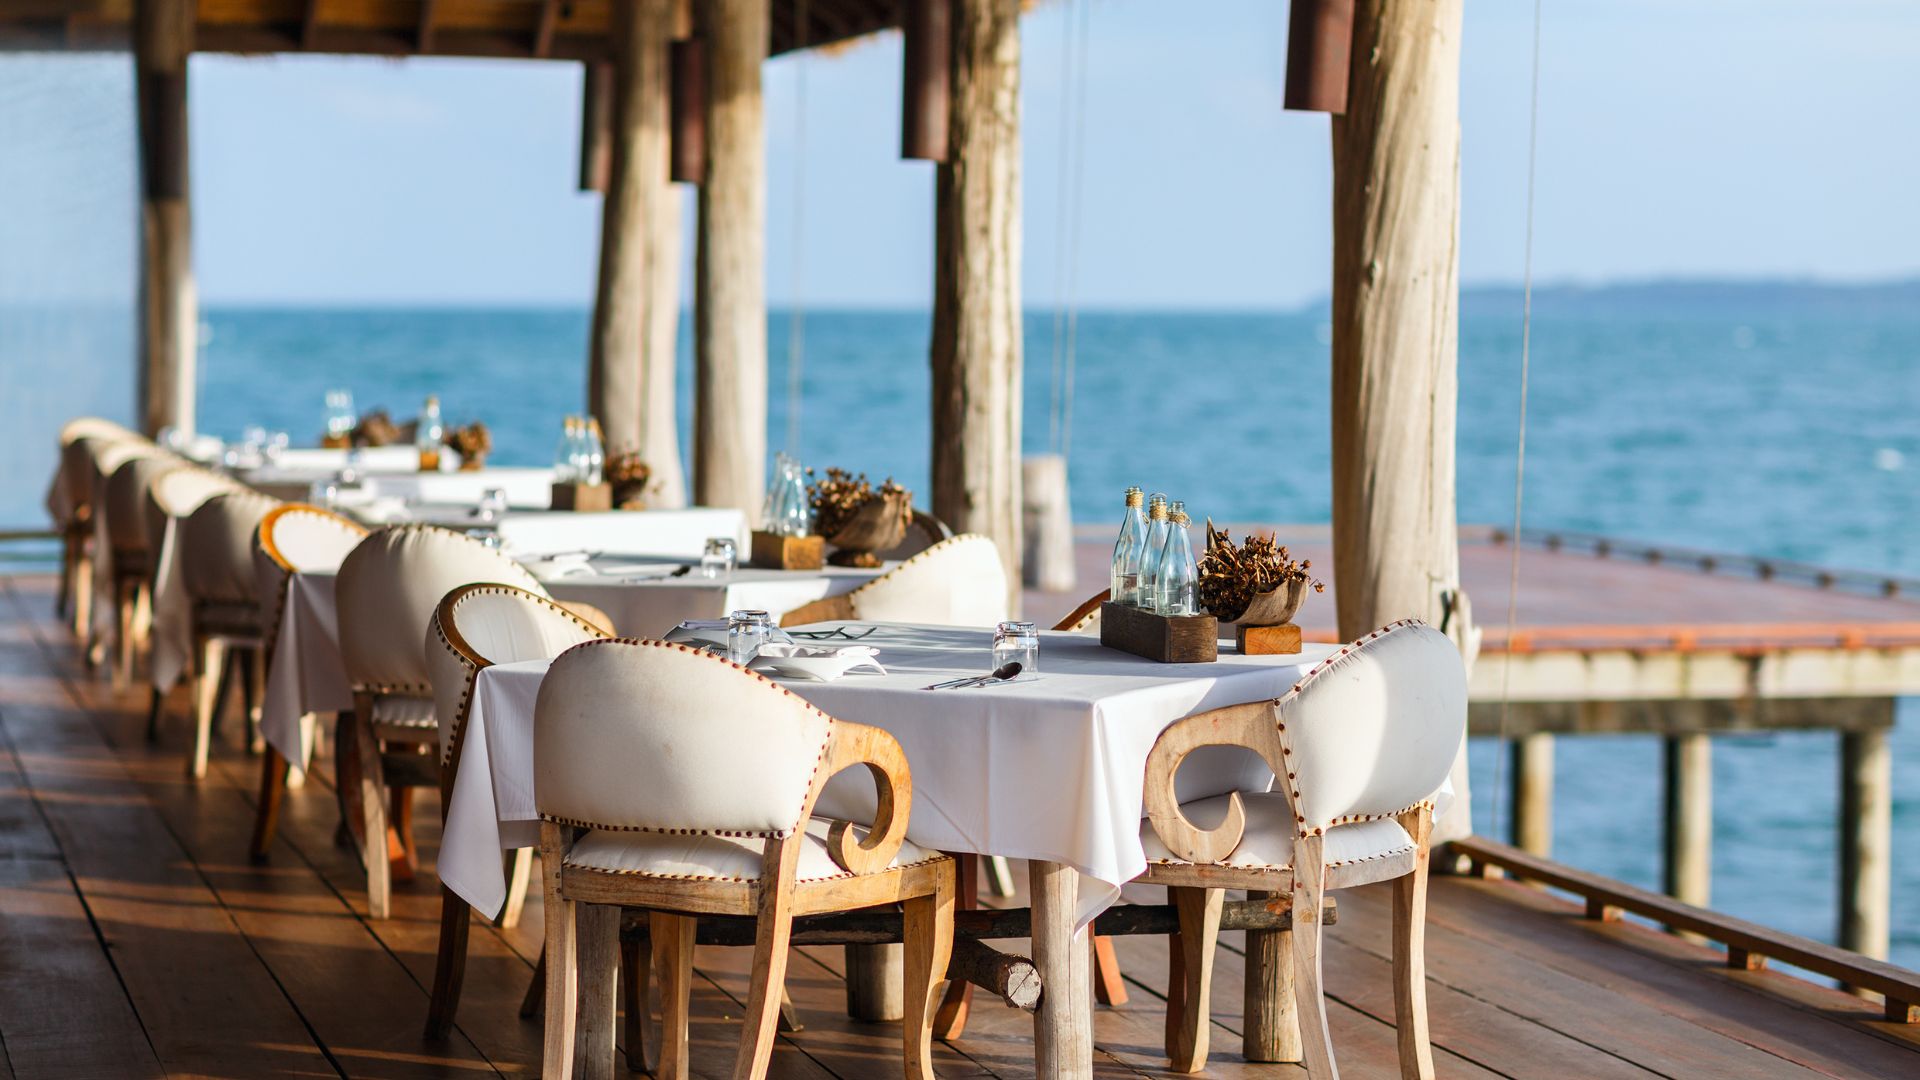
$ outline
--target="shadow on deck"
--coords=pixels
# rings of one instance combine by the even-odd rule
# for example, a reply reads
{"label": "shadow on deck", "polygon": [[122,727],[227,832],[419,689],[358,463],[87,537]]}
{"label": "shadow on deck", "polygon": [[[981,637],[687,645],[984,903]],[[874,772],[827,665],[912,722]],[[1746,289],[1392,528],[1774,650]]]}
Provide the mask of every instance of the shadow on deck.
{"label": "shadow on deck", "polygon": [[[436,1076],[532,1075],[538,1068],[540,1027],[517,1014],[540,944],[537,898],[516,930],[476,925],[458,1028],[447,1042],[421,1038],[437,934],[438,886],[429,869],[395,888],[393,919],[368,922],[357,861],[333,842],[336,813],[324,776],[289,795],[271,864],[255,868],[246,855],[258,769],[229,720],[205,782],[184,779],[185,700],[175,700],[157,746],[144,739],[145,690],[118,695],[80,670],[65,632],[50,619],[51,591],[45,578],[0,583],[0,1077],[197,1075]],[[1728,970],[1721,954],[1631,924],[1586,922],[1576,906],[1511,882],[1442,878],[1434,881],[1428,936],[1432,1031],[1442,1077],[1883,1077],[1920,1075],[1920,1030],[1883,1022],[1873,1004],[1780,973]],[[1326,960],[1334,1038],[1346,1076],[1397,1077],[1383,890],[1344,892]],[[845,1018],[839,949],[807,948],[793,966],[789,988],[806,1030],[783,1039],[771,1075],[789,1078],[876,1078],[900,1075],[896,1027]],[[1160,1075],[1166,951],[1162,938],[1119,939],[1132,1002],[1096,1011],[1096,1073],[1111,1077]],[[728,1076],[747,976],[746,950],[701,949],[695,993],[694,1066],[700,1076]],[[962,1040],[936,1049],[941,1077],[1032,1077],[1029,1020],[976,996],[972,1025]],[[1297,1066],[1250,1065],[1238,1057],[1242,968],[1237,935],[1226,935],[1215,982],[1212,1077],[1300,1076]],[[437,807],[423,798],[418,829],[429,867],[438,841]]]}

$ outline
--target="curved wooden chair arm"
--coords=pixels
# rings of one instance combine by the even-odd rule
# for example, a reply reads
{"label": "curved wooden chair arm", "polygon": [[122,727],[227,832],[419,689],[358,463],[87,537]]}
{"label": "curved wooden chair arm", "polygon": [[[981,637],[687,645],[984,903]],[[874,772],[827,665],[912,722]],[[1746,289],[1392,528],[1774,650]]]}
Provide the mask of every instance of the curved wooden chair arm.
{"label": "curved wooden chair arm", "polygon": [[856,841],[850,821],[834,821],[826,841],[829,856],[840,869],[856,875],[875,873],[888,867],[899,853],[911,813],[912,785],[907,761],[899,742],[883,729],[836,720],[823,763],[808,801],[808,814],[828,779],[844,769],[863,764],[873,777],[877,792],[877,809],[864,844]]}
{"label": "curved wooden chair arm", "polygon": [[578,601],[563,601],[555,599],[554,604],[583,620],[607,637],[615,637],[618,633],[613,621],[604,611],[593,605]]}
{"label": "curved wooden chair arm", "polygon": [[1177,797],[1174,781],[1181,764],[1190,753],[1202,747],[1220,745],[1245,747],[1259,753],[1278,777],[1286,774],[1272,700],[1219,708],[1182,719],[1162,732],[1149,755],[1145,783],[1145,806],[1158,838],[1178,858],[1195,863],[1218,863],[1228,858],[1244,838],[1245,810],[1239,793],[1231,794],[1226,818],[1212,829],[1202,829],[1186,818]]}
{"label": "curved wooden chair arm", "polygon": [[1079,605],[1052,628],[1056,631],[1073,631],[1100,611],[1102,605],[1110,598],[1111,590],[1106,588]]}
{"label": "curved wooden chair arm", "polygon": [[847,620],[855,618],[854,605],[849,593],[813,601],[787,613],[779,619],[781,627],[790,627],[837,620]]}

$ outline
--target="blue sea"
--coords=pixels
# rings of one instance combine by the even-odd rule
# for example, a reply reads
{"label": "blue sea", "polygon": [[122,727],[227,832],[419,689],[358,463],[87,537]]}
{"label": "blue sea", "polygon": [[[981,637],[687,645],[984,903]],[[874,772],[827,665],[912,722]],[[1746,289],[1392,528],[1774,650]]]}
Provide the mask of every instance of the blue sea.
{"label": "blue sea", "polygon": [[[1917,576],[1920,565],[1920,287],[1652,286],[1635,289],[1551,289],[1538,296],[1532,336],[1525,523]],[[1026,326],[1025,446],[1068,451],[1077,522],[1113,521],[1121,488],[1133,482],[1184,496],[1196,519],[1309,522],[1329,519],[1327,318],[1322,310],[1261,314],[1082,313],[1077,322],[1071,417],[1057,408],[1056,320],[1036,310]],[[234,437],[251,422],[314,438],[326,388],[351,387],[361,408],[384,406],[400,417],[437,392],[451,421],[484,420],[494,432],[497,464],[549,463],[562,415],[583,408],[587,314],[578,310],[212,310],[204,312],[201,429]],[[789,407],[789,312],[771,316],[770,443],[816,466],[839,465],[925,490],[928,471],[928,317],[922,312],[807,312],[797,414]],[[1716,739],[1714,906],[1814,938],[1834,937],[1838,752],[1832,736],[1785,734]],[[0,482],[0,528],[37,523],[54,428],[74,412],[130,413],[128,314],[0,312],[0,411],[11,468]],[[1659,747],[1651,737],[1597,737],[1559,741],[1555,856],[1650,888],[1659,885]],[[1462,522],[1511,522],[1522,331],[1515,293],[1469,292],[1460,333],[1459,503]],[[1920,713],[1906,701],[1895,738],[1894,958],[1920,967]],[[1494,746],[1475,746],[1476,812],[1483,826],[1494,812]],[[691,376],[682,330],[681,432],[689,431]]]}

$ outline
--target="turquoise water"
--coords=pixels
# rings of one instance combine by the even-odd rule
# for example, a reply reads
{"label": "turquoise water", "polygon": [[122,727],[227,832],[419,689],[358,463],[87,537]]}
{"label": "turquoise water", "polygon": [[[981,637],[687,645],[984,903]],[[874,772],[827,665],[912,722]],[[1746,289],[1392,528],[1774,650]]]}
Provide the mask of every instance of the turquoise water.
{"label": "turquoise water", "polygon": [[[1910,293],[1838,295],[1791,288],[1544,294],[1533,329],[1527,523],[1920,576],[1920,305]],[[1129,482],[1182,494],[1196,513],[1226,520],[1325,521],[1329,514],[1327,330],[1322,312],[1210,315],[1092,313],[1079,318],[1071,451],[1074,510],[1079,522],[1111,520],[1118,491]],[[440,393],[450,420],[484,419],[494,431],[499,464],[547,462],[563,415],[583,404],[586,315],[578,311],[291,311],[214,309],[206,313],[201,428],[231,436],[255,421],[312,439],[326,387],[351,386],[359,403],[409,415],[427,393]],[[1822,940],[1833,937],[1837,753],[1832,737],[1787,734],[1716,740],[1715,906]],[[803,461],[892,475],[919,491],[927,481],[927,319],[922,313],[809,313],[798,448]],[[1555,854],[1576,864],[1652,887],[1658,883],[1659,754],[1655,740],[1620,736],[1560,741]],[[1463,522],[1511,520],[1520,326],[1510,294],[1470,294],[1461,331],[1459,502]],[[1920,967],[1920,716],[1907,702],[1896,736],[1895,957]],[[1035,313],[1028,324],[1025,441],[1030,451],[1052,448],[1052,318]],[[1,524],[32,521],[45,472],[33,442],[9,440],[25,464],[7,477]],[[787,443],[786,315],[770,319],[773,446]],[[124,411],[97,376],[38,379],[9,360],[9,382],[47,389],[72,378],[93,408]],[[62,413],[10,392],[20,433],[56,425]],[[1494,790],[1492,746],[1476,746],[1478,820],[1489,821]],[[96,356],[116,342],[40,334],[55,355]],[[682,433],[692,384],[682,349]]]}

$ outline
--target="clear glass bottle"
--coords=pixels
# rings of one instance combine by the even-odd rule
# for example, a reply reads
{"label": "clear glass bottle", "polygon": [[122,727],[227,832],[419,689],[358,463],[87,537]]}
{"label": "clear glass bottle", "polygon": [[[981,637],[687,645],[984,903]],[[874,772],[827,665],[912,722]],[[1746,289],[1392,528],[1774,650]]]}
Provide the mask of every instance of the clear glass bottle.
{"label": "clear glass bottle", "polygon": [[584,419],[583,442],[583,482],[589,485],[597,485],[603,482],[605,475],[606,451],[598,418],[590,416]]}
{"label": "clear glass bottle", "polygon": [[419,472],[436,472],[440,470],[442,455],[441,448],[445,433],[438,396],[428,395],[416,423],[416,445],[419,455]]}
{"label": "clear glass bottle", "polygon": [[553,464],[554,468],[555,482],[563,484],[574,483],[579,479],[575,471],[574,447],[576,434],[575,429],[576,419],[572,416],[567,416],[563,422],[563,434],[556,447]]}
{"label": "clear glass bottle", "polygon": [[1125,512],[1113,553],[1110,574],[1110,598],[1114,603],[1139,606],[1138,584],[1140,565],[1146,542],[1147,526],[1143,508],[1144,498],[1140,487],[1132,486],[1125,491]]}
{"label": "clear glass bottle", "polygon": [[1155,492],[1148,500],[1148,519],[1146,540],[1141,553],[1137,582],[1137,606],[1150,611],[1156,611],[1159,596],[1158,573],[1160,558],[1170,530],[1169,508],[1167,496]]}
{"label": "clear glass bottle", "polygon": [[1197,574],[1188,533],[1189,519],[1181,502],[1174,502],[1169,512],[1169,529],[1156,571],[1157,595],[1155,609],[1162,614],[1174,616],[1198,615]]}

